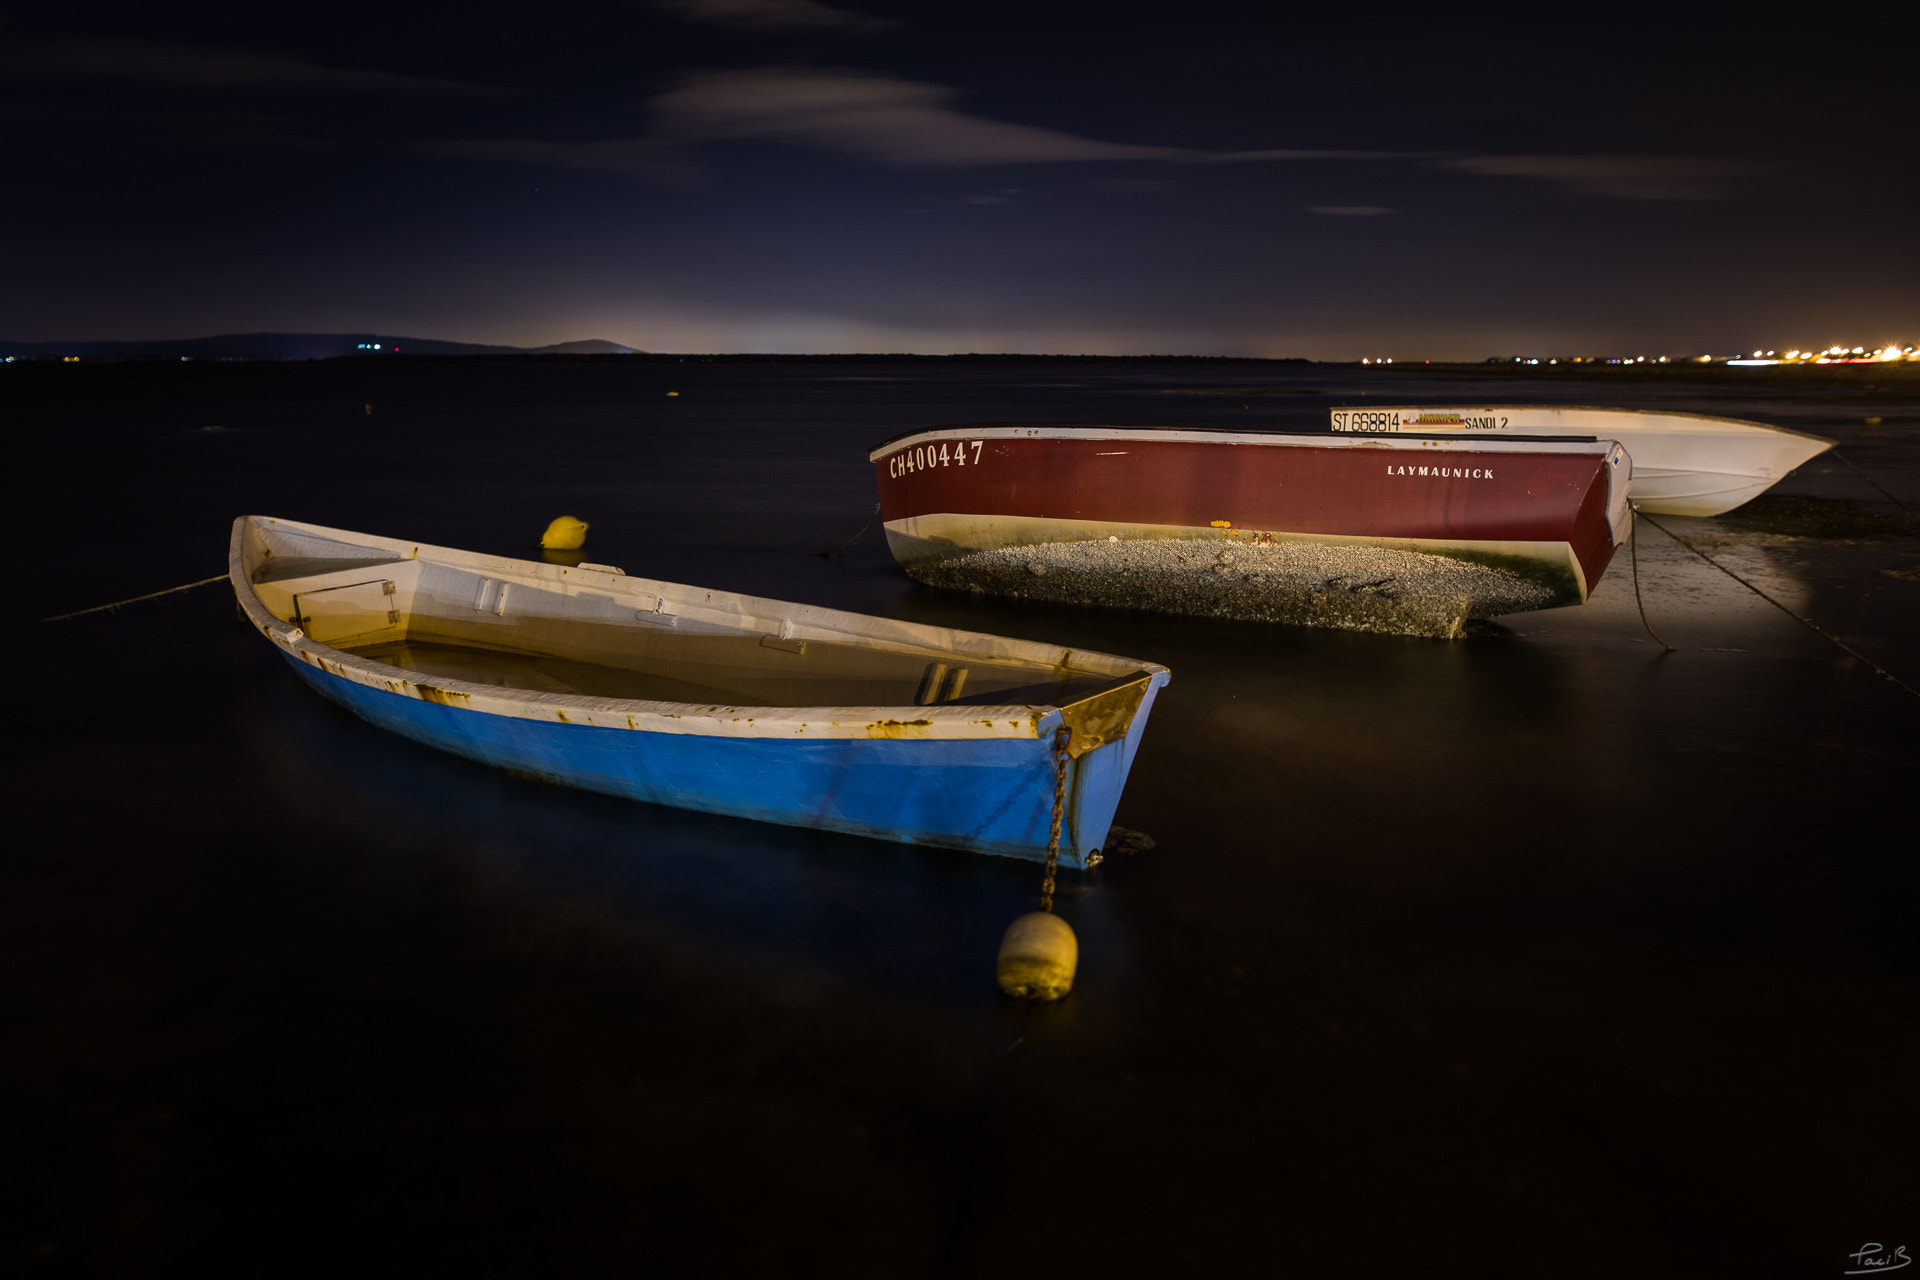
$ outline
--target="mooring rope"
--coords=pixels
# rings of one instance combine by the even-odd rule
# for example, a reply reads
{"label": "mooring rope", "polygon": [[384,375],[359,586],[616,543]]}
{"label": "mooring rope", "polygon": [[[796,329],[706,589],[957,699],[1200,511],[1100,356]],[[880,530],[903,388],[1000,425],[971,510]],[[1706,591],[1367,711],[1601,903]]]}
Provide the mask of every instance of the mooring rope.
{"label": "mooring rope", "polygon": [[873,521],[881,512],[881,505],[877,502],[867,521],[863,524],[858,532],[838,547],[828,551],[815,553],[823,557],[831,557],[843,551],[861,538],[870,527]]}
{"label": "mooring rope", "polygon": [[62,621],[92,613],[115,610],[122,606],[227,580],[229,575],[223,573],[218,575],[182,585],[108,604],[41,619],[42,622]]}
{"label": "mooring rope", "polygon": [[1028,1001],[1051,1001],[1064,997],[1071,989],[1078,959],[1078,942],[1070,925],[1052,912],[1063,823],[1072,730],[1063,723],[1057,730],[1052,743],[1053,802],[1040,909],[1013,920],[1004,935],[996,962],[996,979],[1002,992],[1023,1002],[1022,1032],[1009,1047],[1009,1052],[1020,1044],[1025,1035],[1024,1006]]}
{"label": "mooring rope", "polygon": [[1833,634],[1811,620],[1797,613],[1718,561],[1648,516],[1648,521],[1683,547],[1739,583],[1764,600],[1823,637],[1882,677],[1915,697],[1920,699],[1920,691],[1877,664]]}
{"label": "mooring rope", "polygon": [[1637,523],[1640,513],[1637,504],[1629,503],[1634,524],[1630,532],[1630,549],[1632,573],[1636,601],[1643,624],[1649,635],[1669,653],[1678,651],[1675,646],[1670,645],[1654,631],[1648,620],[1642,599],[1637,568]]}
{"label": "mooring rope", "polygon": [[1055,780],[1049,842],[1042,888],[1041,911],[1052,913],[1052,899],[1056,883],[1056,873],[1063,816],[1067,767],[1070,759],[1068,749],[1071,738],[1071,728],[1063,725],[1057,729],[1053,746]]}
{"label": "mooring rope", "polygon": [[1875,480],[1872,476],[1841,453],[1837,446],[1830,452],[1891,502],[1910,515],[1914,514],[1913,508],[1892,494]]}

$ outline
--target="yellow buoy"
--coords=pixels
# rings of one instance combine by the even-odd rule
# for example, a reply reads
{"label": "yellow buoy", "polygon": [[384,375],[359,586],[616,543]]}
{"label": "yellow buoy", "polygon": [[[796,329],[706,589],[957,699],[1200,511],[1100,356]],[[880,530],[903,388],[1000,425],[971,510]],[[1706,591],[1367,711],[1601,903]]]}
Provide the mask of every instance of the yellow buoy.
{"label": "yellow buoy", "polygon": [[550,523],[540,540],[540,547],[551,550],[577,550],[583,546],[589,524],[571,516],[561,516]]}
{"label": "yellow buoy", "polygon": [[1016,918],[1005,934],[996,963],[997,980],[1002,991],[1010,996],[1045,1001],[1057,1000],[1070,992],[1077,965],[1077,940],[1069,924],[1049,912],[1035,912]]}

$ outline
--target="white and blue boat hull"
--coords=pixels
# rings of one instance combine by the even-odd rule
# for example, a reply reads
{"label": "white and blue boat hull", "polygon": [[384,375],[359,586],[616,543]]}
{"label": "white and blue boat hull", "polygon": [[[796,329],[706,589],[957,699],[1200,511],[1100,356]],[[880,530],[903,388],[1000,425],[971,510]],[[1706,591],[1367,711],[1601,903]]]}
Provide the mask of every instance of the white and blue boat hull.
{"label": "white and blue boat hull", "polygon": [[[640,801],[889,840],[1034,859],[1047,857],[1059,766],[1064,758],[1059,855],[1069,865],[1085,865],[1104,845],[1165,668],[1096,654],[628,578],[613,569],[533,565],[250,516],[236,523],[231,569],[241,608],[309,686],[370,722],[414,741],[524,775]],[[439,675],[400,653],[421,632],[504,653],[545,653],[573,646],[606,654],[668,636],[684,654],[710,642],[767,667],[815,643],[842,662],[928,666],[926,705],[802,707],[680,703],[591,696]],[[959,678],[933,676],[966,664],[984,681],[990,671],[1039,673],[1095,692],[1065,705],[942,704],[934,691],[960,689]]]}
{"label": "white and blue boat hull", "polygon": [[[768,822],[1014,857],[1044,857],[1050,833],[1055,768],[1050,742],[1037,739],[946,740],[850,739],[811,741],[717,738],[537,721],[467,710],[354,683],[287,655],[289,663],[310,686],[374,725],[455,755],[556,783],[648,802]],[[1136,743],[1122,740],[1098,748],[1068,763],[1060,852],[1074,866],[1101,848],[1118,806]]]}

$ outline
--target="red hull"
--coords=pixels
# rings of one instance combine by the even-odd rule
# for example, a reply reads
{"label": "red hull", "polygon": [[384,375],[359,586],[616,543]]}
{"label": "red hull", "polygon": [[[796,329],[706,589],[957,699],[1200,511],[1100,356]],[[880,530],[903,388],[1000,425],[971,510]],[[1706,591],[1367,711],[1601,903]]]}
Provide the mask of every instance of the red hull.
{"label": "red hull", "polygon": [[1270,532],[1278,537],[1558,562],[1572,570],[1575,599],[1583,599],[1604,571],[1625,531],[1628,461],[1620,447],[1607,441],[1433,440],[1402,436],[1385,439],[1106,427],[996,426],[944,428],[891,440],[873,451],[883,517],[902,563],[964,555],[1051,530],[1063,542],[1108,536],[1189,537],[1232,531]]}

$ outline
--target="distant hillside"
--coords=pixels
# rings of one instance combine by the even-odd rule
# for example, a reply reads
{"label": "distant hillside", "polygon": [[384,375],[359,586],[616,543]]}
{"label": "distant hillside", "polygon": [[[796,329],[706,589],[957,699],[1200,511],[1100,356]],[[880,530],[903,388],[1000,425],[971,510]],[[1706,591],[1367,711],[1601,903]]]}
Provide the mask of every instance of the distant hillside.
{"label": "distant hillside", "polygon": [[558,343],[536,348],[520,349],[524,354],[647,354],[641,351],[604,340],[595,339]]}
{"label": "distant hillside", "polygon": [[634,349],[604,340],[575,341],[534,348],[525,348],[364,333],[334,334],[252,333],[185,339],[142,341],[90,341],[23,343],[0,341],[0,355],[21,358],[137,358],[231,360],[305,360],[394,353],[413,355],[640,354]]}

